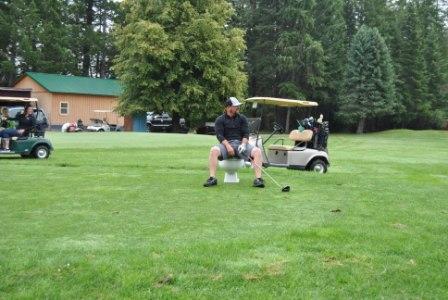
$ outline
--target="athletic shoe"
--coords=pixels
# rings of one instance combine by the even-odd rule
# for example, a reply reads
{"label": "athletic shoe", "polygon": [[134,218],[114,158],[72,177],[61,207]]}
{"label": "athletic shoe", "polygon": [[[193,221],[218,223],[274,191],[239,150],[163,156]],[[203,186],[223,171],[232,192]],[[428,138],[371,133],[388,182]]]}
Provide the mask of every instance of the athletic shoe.
{"label": "athletic shoe", "polygon": [[10,149],[6,149],[2,148],[4,149],[0,149],[0,153],[8,153],[12,151]]}
{"label": "athletic shoe", "polygon": [[253,183],[253,187],[263,188],[265,187],[264,180],[261,178],[256,178]]}
{"label": "athletic shoe", "polygon": [[202,185],[205,187],[209,187],[218,185],[217,184],[217,179],[213,177],[209,177],[205,183]]}

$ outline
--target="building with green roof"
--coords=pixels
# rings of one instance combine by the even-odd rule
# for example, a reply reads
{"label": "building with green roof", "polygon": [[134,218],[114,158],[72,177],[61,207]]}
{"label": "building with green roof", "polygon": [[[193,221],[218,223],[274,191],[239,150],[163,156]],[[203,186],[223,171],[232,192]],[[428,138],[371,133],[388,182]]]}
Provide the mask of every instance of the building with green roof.
{"label": "building with green roof", "polygon": [[51,93],[79,94],[86,95],[110,96],[119,97],[121,93],[121,87],[119,81],[114,79],[104,79],[87,77],[63,75],[32,72],[27,72],[21,77],[28,76],[44,88]]}
{"label": "building with green roof", "polygon": [[114,111],[118,104],[118,98],[121,94],[122,88],[119,81],[114,79],[105,79],[66,75],[52,74],[33,72],[27,72],[17,80],[14,87],[32,89],[31,96],[39,99],[39,104],[45,111],[52,127],[56,127],[61,126],[65,123],[77,122],[80,118],[85,123],[90,122],[90,119],[106,119],[109,123],[124,126],[124,118]]}

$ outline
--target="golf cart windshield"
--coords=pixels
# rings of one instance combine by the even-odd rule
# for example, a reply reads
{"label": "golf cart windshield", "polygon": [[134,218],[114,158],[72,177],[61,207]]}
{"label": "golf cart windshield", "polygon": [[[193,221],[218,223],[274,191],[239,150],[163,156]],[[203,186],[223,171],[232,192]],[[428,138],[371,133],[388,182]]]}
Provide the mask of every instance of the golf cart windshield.
{"label": "golf cart windshield", "polygon": [[317,102],[301,100],[287,99],[282,98],[264,97],[253,97],[245,100],[245,102],[257,104],[269,105],[283,107],[317,107],[318,103]]}
{"label": "golf cart windshield", "polygon": [[48,126],[48,121],[46,116],[42,109],[38,108],[38,99],[25,97],[0,96],[0,107],[8,109],[8,115],[9,119],[15,121],[17,127],[19,124],[19,119],[21,114],[23,114],[24,110],[28,105],[32,107],[34,112],[34,116],[36,120],[34,131],[35,135],[40,136],[44,136],[45,130]]}
{"label": "golf cart windshield", "polygon": [[34,104],[34,109],[36,113],[37,107],[37,101],[39,101],[35,98],[19,97],[10,97],[0,96],[0,107],[8,108],[9,118],[15,120],[19,117],[19,115],[23,113],[25,107],[28,105]]}

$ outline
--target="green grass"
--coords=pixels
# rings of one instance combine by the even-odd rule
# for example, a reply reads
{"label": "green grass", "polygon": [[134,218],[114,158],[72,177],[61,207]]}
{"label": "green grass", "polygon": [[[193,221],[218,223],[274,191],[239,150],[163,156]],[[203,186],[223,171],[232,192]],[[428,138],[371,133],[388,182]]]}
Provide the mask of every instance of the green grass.
{"label": "green grass", "polygon": [[448,299],[448,132],[424,131],[390,131],[382,133],[363,135],[331,135],[330,140],[331,167],[326,175],[271,168],[267,170],[280,181],[291,186],[291,193],[283,193],[266,178],[268,186],[264,190],[251,188],[253,176],[251,169],[241,171],[239,185],[222,185],[223,172],[219,171],[220,186],[206,190],[202,185],[207,176],[207,158],[210,145],[215,143],[214,137],[194,135],[170,135],[141,133],[79,134],[48,133],[56,150],[47,161],[0,157],[1,190],[0,207],[0,299],[29,298],[163,298],[248,299],[306,298],[321,299],[335,298]]}

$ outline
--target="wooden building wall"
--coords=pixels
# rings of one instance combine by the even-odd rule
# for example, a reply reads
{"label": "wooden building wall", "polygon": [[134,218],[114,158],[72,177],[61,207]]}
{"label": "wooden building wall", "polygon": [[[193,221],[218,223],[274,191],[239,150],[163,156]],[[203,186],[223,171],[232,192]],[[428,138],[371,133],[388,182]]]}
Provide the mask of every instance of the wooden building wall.
{"label": "wooden building wall", "polygon": [[[116,112],[107,112],[103,113],[95,112],[95,110],[107,110],[111,111],[117,106],[117,98],[109,96],[93,96],[87,95],[65,94],[53,94],[52,103],[52,108],[53,122],[60,125],[69,122],[75,122],[79,119],[82,119],[85,125],[89,124],[91,118],[101,119],[106,118],[110,124],[116,124],[122,126],[124,125],[124,118],[119,116]],[[63,116],[60,112],[60,105],[62,101],[68,103],[68,114]]]}
{"label": "wooden building wall", "polygon": [[[94,112],[94,110],[113,110],[118,103],[117,97],[111,96],[82,95],[78,94],[70,94],[50,93],[29,77],[27,76],[16,84],[15,88],[31,88],[32,90],[31,96],[36,98],[39,100],[39,104],[44,110],[49,120],[50,126],[61,125],[68,122],[75,122],[79,119],[83,120],[84,125],[90,124],[90,119],[95,118],[100,119],[107,118],[107,121],[111,124],[124,125],[124,118],[113,112],[102,113]],[[68,103],[68,113],[65,115],[60,112],[60,102],[64,102]]]}

